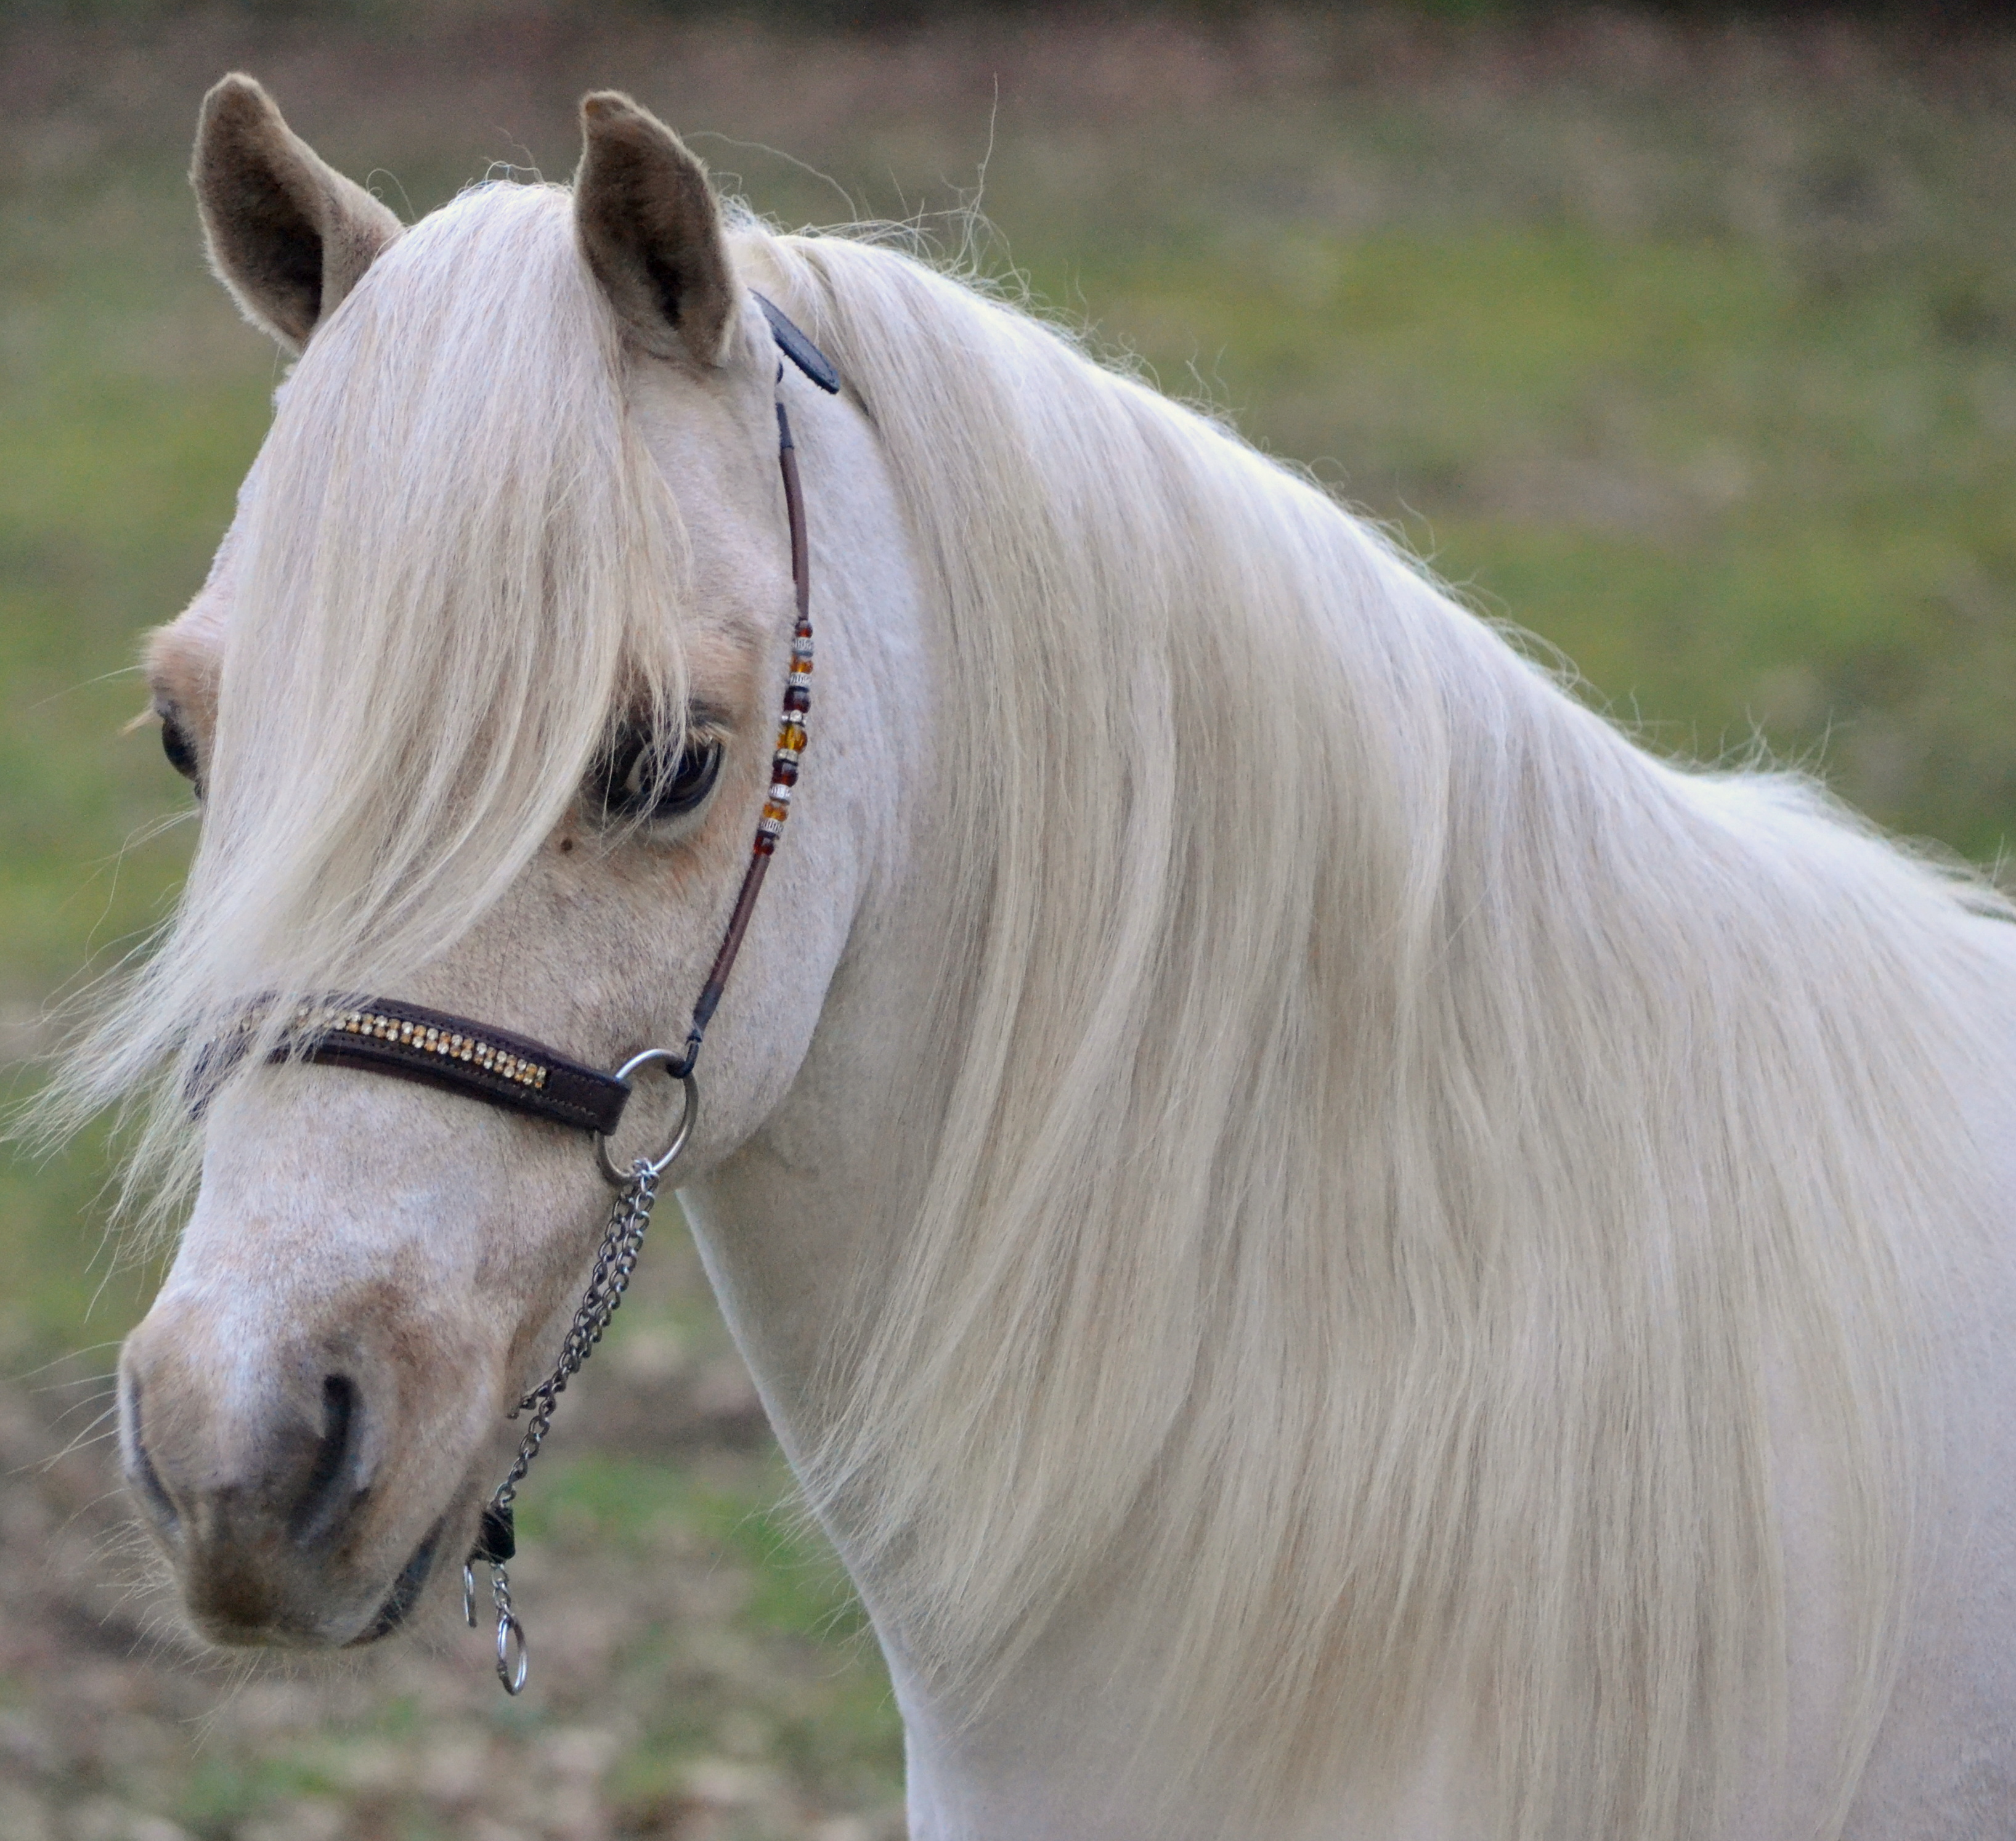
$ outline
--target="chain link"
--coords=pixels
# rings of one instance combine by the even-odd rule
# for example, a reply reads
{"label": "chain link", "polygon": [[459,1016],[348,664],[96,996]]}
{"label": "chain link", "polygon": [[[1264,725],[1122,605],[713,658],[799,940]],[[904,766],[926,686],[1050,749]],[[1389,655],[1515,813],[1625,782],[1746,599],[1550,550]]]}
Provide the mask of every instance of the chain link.
{"label": "chain link", "polygon": [[515,1460],[484,1510],[477,1542],[463,1566],[464,1614],[471,1629],[476,1627],[474,1566],[479,1561],[489,1565],[496,1625],[496,1672],[507,1693],[516,1695],[524,1684],[528,1667],[528,1646],[522,1623],[513,1612],[505,1564],[515,1551],[513,1511],[516,1493],[549,1432],[560,1396],[600,1342],[622,1300],[634,1272],[657,1198],[659,1170],[641,1156],[634,1163],[616,1200],[589,1281],[553,1371],[513,1408],[509,1418],[531,1413]]}
{"label": "chain link", "polygon": [[512,1468],[491,1501],[495,1508],[508,1509],[514,1499],[517,1483],[522,1481],[549,1430],[559,1396],[604,1335],[632,1278],[655,1202],[658,1178],[650,1163],[641,1157],[633,1163],[627,1184],[617,1196],[589,1281],[553,1372],[514,1407],[509,1418],[528,1411],[532,1414]]}

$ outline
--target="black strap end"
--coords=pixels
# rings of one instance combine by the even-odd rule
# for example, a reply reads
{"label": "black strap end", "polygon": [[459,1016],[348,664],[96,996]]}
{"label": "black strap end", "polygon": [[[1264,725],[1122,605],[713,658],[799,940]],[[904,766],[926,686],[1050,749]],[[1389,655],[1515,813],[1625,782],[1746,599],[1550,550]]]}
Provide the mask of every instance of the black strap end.
{"label": "black strap end", "polygon": [[764,295],[751,289],[751,293],[765,315],[779,349],[815,386],[829,394],[839,394],[842,382],[835,366],[810,339],[778,308]]}
{"label": "black strap end", "polygon": [[494,1565],[505,1564],[515,1556],[515,1530],[512,1508],[494,1502],[485,1505],[470,1558],[471,1563],[481,1562]]}

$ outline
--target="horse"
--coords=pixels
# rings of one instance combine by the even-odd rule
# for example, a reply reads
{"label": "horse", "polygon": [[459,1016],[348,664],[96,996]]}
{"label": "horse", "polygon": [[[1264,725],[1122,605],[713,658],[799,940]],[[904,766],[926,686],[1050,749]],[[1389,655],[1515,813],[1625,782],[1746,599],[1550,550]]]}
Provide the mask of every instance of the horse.
{"label": "horse", "polygon": [[[498,1423],[551,1357],[607,1199],[571,1121],[290,1047],[284,1018],[373,995],[410,1006],[350,1017],[466,1016],[595,1071],[676,1041],[697,990],[717,996],[700,1105],[674,1176],[711,1281],[798,1482],[859,1591],[905,1726],[909,1832],[920,1841],[1947,1838],[2016,1835],[2016,913],[1986,880],[1884,839],[1798,775],[1658,758],[1318,487],[980,283],[870,234],[783,234],[726,204],[677,136],[624,95],[589,95],[574,184],[484,183],[410,226],[317,157],[250,77],[229,77],[205,100],[193,171],[211,262],[241,309],[293,359],[207,583],[146,653],[166,751],[200,792],[202,834],[176,913],[70,1051],[51,1116],[136,1108],[129,1205],[181,1226],[171,1267],[120,1361],[123,1463],[195,1630],[218,1645],[329,1651],[380,1639],[453,1591],[439,1558],[475,1540]],[[798,593],[818,626],[818,714],[766,754],[777,685],[812,681]],[[627,1135],[654,1142],[671,1115],[646,1070]],[[758,813],[772,848],[761,902],[743,902]],[[733,980],[705,978],[733,913]]]}

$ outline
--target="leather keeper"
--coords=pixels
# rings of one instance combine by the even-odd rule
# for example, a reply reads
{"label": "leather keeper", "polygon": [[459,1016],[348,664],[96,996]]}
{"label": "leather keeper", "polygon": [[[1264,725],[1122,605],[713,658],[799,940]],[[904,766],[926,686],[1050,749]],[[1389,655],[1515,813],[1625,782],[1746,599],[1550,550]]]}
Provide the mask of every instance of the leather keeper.
{"label": "leather keeper", "polygon": [[620,1122],[632,1089],[626,1083],[559,1054],[545,1046],[460,1017],[396,1001],[376,1001],[315,1012],[293,1025],[269,1057],[350,1067],[409,1079],[578,1129],[611,1135]]}

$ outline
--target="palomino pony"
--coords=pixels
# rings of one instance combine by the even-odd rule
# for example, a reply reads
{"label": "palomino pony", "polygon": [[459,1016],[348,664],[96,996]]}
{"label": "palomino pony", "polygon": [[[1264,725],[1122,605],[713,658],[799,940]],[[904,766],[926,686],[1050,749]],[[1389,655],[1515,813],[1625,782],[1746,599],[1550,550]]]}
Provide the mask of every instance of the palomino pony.
{"label": "palomino pony", "polygon": [[[626,98],[590,96],[574,187],[486,185],[410,228],[316,158],[249,79],[230,77],[207,101],[194,171],[213,262],[247,315],[298,355],[207,584],[149,651],[169,753],[203,794],[203,838],[173,927],[73,1057],[60,1105],[155,1093],[136,1183],[200,1174],[171,1273],[121,1362],[124,1460],[197,1629],[221,1644],[335,1648],[382,1635],[450,1582],[484,1498],[500,1414],[549,1363],[608,1203],[588,1141],[561,1122],[295,1053],[275,1016],[365,994],[471,1018],[599,1069],[680,1039],[746,877],[794,641],[793,509],[807,519],[819,694],[793,807],[707,1046],[698,1125],[676,1175],[713,1284],[809,1501],[859,1583],[907,1724],[911,1829],[919,1841],[1982,1836],[2016,1834],[2015,927],[1993,890],[1903,854],[1787,778],[1685,772],[1646,756],[1319,492],[1022,314],[886,247],[726,225],[700,164]],[[630,1151],[667,1129],[666,1088],[641,1075]],[[786,362],[794,322],[839,373],[836,397]],[[802,499],[779,483],[777,405],[795,432]]]}

